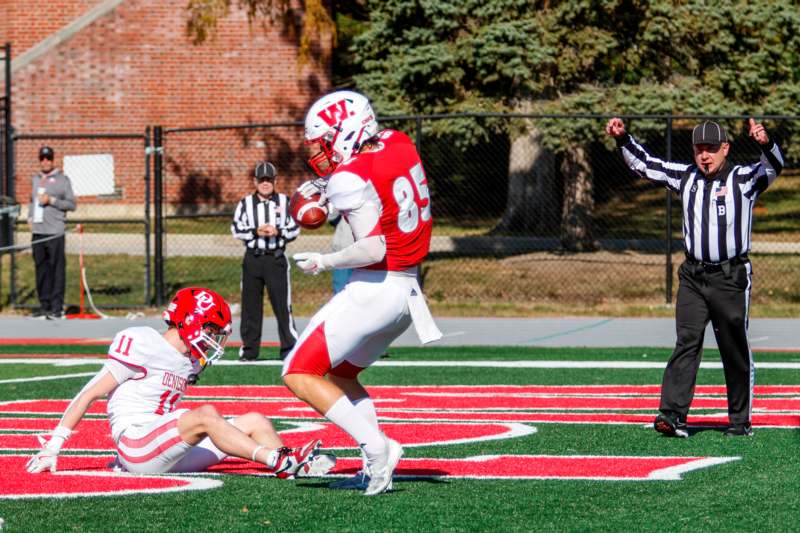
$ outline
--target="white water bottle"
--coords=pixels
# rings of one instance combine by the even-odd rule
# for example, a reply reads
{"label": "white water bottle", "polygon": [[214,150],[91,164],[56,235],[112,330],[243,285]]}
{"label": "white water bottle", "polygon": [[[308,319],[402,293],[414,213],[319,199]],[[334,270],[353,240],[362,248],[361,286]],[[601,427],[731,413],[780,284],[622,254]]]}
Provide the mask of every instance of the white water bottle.
{"label": "white water bottle", "polygon": [[41,195],[45,194],[45,187],[37,187],[37,194],[34,201],[34,210],[32,219],[34,223],[39,223],[43,222],[43,218],[44,208],[40,203],[39,199]]}

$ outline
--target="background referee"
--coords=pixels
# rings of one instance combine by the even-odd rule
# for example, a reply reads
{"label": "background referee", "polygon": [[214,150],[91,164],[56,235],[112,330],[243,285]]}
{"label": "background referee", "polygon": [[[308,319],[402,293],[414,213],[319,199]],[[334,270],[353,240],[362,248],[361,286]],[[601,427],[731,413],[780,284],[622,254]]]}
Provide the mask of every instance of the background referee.
{"label": "background referee", "polygon": [[622,119],[614,118],[607,123],[606,132],[615,138],[627,165],[639,175],[662,184],[680,196],[683,209],[683,230],[686,260],[680,267],[676,311],[677,343],[663,376],[659,413],[653,425],[656,430],[668,436],[689,437],[686,419],[692,399],[701,356],[705,328],[710,319],[721,354],[727,388],[729,423],[725,436],[752,435],[751,418],[754,378],[754,363],[747,336],[752,270],[747,254],[750,249],[753,207],[759,195],[764,192],[782,170],[783,160],[779,147],[769,138],[763,126],[751,118],[749,122],[750,136],[761,146],[762,154],[759,162],[745,166],[734,165],[726,160],[730,148],[725,130],[718,123],[707,121],[694,128],[692,137],[695,165],[666,162],[652,156],[626,131]]}
{"label": "background referee", "polygon": [[256,191],[241,199],[236,208],[231,228],[234,237],[243,241],[246,248],[242,266],[242,304],[240,333],[243,343],[240,353],[240,360],[253,360],[258,358],[262,332],[264,287],[266,286],[271,305],[277,320],[280,342],[280,354],[283,359],[293,347],[298,338],[291,307],[291,289],[290,266],[285,254],[286,243],[296,239],[301,230],[288,213],[288,199],[286,195],[275,192],[276,168],[271,162],[263,161],[256,165],[253,181]]}

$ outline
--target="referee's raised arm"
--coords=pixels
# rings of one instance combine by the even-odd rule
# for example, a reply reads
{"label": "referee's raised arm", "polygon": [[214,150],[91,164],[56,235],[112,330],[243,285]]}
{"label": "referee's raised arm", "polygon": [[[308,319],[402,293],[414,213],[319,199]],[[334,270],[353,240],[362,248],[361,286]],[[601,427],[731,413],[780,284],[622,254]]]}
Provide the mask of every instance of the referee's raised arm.
{"label": "referee's raised arm", "polygon": [[609,120],[605,128],[606,133],[614,138],[628,167],[638,175],[661,184],[675,192],[680,192],[682,181],[690,175],[692,165],[664,161],[650,154],[627,132],[623,120],[616,117]]}
{"label": "referee's raised arm", "polygon": [[754,164],[742,167],[738,176],[743,194],[747,197],[753,199],[766,190],[780,174],[784,165],[784,160],[779,146],[768,135],[764,127],[752,118],[749,118],[749,136],[759,144],[762,154],[759,162]]}

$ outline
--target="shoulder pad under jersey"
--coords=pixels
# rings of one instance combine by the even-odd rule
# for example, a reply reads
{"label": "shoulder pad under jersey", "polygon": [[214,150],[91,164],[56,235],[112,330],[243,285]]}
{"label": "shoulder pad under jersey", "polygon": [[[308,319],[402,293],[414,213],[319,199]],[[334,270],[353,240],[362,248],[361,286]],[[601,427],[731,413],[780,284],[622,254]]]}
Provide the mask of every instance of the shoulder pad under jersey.
{"label": "shoulder pad under jersey", "polygon": [[326,195],[331,205],[339,211],[350,211],[361,206],[364,201],[367,185],[367,181],[357,174],[347,170],[336,172],[329,178],[326,188]]}
{"label": "shoulder pad under jersey", "polygon": [[156,331],[148,327],[131,327],[118,332],[115,336],[108,350],[108,357],[132,367],[147,368],[149,360],[153,352],[154,336],[160,336]]}

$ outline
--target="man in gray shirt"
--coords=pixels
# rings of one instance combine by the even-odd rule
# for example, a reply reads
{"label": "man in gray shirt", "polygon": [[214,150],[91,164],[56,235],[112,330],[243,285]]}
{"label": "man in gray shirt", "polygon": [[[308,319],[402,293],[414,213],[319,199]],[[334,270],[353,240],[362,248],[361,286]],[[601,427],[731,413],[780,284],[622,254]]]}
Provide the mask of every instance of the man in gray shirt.
{"label": "man in gray shirt", "polygon": [[32,177],[32,189],[28,220],[32,233],[32,250],[35,263],[36,287],[40,308],[33,316],[44,318],[62,318],[65,287],[65,230],[66,212],[76,210],[76,203],[70,180],[65,174],[54,166],[54,152],[52,148],[45,146],[40,149],[39,156],[41,170]]}

